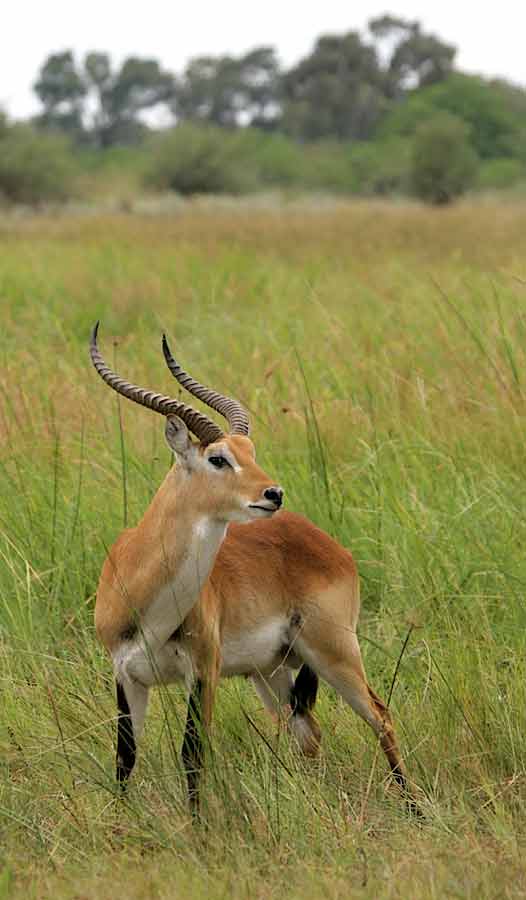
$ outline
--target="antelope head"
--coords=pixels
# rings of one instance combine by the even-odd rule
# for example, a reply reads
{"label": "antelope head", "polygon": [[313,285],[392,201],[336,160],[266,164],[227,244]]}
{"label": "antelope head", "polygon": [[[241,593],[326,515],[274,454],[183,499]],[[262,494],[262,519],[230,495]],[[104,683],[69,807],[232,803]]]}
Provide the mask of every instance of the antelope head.
{"label": "antelope head", "polygon": [[225,433],[215,425],[216,433],[211,436],[211,440],[193,446],[194,470],[205,474],[210,497],[224,495],[225,502],[229,493],[234,501],[229,515],[229,520],[246,521],[271,515],[281,507],[283,495],[281,487],[271,480],[256,463],[254,446],[249,436],[250,430],[248,414],[239,402],[206,387],[189,375],[176,361],[171,352],[165,335],[163,335],[162,347],[166,362],[171,372],[184,389],[224,417],[230,429]]}
{"label": "antelope head", "polygon": [[[246,522],[260,518],[269,517],[282,506],[283,490],[256,463],[254,446],[249,436],[249,421],[247,412],[238,402],[203,386],[184,371],[174,359],[163,335],[163,349],[168,366],[181,385],[191,394],[227,419],[229,430],[225,432],[207,416],[180,401],[167,396],[143,389],[124,380],[107,366],[97,346],[98,322],[91,336],[90,355],[97,372],[106,383],[124,397],[163,415],[166,419],[165,432],[167,443],[175,455],[181,479],[180,486],[191,492],[192,503],[196,512],[226,523],[231,521]],[[191,433],[198,439],[193,441]]]}

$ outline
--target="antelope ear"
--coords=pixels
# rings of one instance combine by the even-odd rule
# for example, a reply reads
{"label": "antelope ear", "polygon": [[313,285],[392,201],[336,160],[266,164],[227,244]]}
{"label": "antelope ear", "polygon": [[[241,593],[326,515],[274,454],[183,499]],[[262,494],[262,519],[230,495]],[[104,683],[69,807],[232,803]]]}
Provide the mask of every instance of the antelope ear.
{"label": "antelope ear", "polygon": [[196,451],[187,427],[180,417],[174,415],[169,415],[166,420],[165,431],[166,440],[170,448],[184,465],[189,466],[190,460],[193,455]]}

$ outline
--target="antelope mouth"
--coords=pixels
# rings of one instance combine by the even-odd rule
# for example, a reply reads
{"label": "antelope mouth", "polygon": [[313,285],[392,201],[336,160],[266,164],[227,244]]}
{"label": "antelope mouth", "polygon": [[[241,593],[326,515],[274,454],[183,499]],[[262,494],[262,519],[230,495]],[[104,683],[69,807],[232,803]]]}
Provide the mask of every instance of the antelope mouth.
{"label": "antelope mouth", "polygon": [[269,515],[277,511],[281,507],[274,503],[268,505],[258,504],[249,504],[249,509],[254,510],[258,510]]}

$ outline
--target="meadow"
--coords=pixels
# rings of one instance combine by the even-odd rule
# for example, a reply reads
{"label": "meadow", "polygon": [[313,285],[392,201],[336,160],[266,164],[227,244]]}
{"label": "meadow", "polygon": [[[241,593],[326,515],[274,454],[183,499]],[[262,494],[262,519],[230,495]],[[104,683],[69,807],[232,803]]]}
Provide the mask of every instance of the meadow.
{"label": "meadow", "polygon": [[[187,202],[166,215],[34,215],[0,218],[0,680],[0,898],[201,898],[505,898],[526,896],[526,604],[525,440],[526,436],[526,206],[486,200],[433,211],[412,204],[291,202],[265,205]],[[361,646],[370,683],[390,702],[406,764],[425,815],[423,823],[408,817],[371,732],[330,688],[322,686],[316,711],[325,737],[318,761],[302,760],[281,726],[266,715],[248,682],[224,681],[219,690],[201,823],[192,824],[186,809],[179,751],[186,710],[182,689],[159,690],[150,711],[137,769],[126,800],[118,799],[113,780],[115,709],[111,668],[93,633],[94,594],[104,554],[123,526],[137,521],[171,462],[159,417],[116,398],[92,371],[87,351],[90,328],[99,317],[101,351],[126,378],[172,395],[176,387],[161,358],[160,337],[165,330],[182,364],[204,382],[239,398],[251,412],[258,458],[286,489],[286,507],[303,512],[349,547],[357,560],[362,583]]]}

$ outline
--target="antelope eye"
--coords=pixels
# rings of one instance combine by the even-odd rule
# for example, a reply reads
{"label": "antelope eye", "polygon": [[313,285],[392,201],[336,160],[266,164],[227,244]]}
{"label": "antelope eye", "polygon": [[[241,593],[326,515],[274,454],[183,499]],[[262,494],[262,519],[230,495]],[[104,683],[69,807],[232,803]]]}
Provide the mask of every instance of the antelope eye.
{"label": "antelope eye", "polygon": [[230,466],[226,458],[222,456],[212,456],[207,459],[209,463],[216,468],[220,469],[226,466]]}

